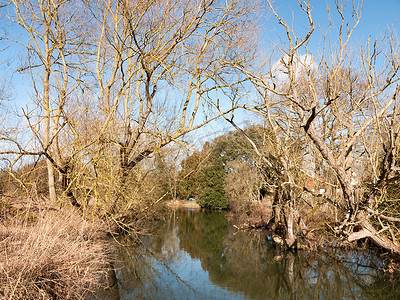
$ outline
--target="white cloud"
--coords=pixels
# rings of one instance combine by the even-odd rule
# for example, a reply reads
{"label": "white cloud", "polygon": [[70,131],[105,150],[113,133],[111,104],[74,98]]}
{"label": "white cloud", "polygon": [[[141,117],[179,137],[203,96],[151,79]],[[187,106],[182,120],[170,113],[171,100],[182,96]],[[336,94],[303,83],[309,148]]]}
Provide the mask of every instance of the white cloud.
{"label": "white cloud", "polygon": [[[293,65],[294,67],[296,76],[307,71],[314,71],[317,69],[317,65],[310,54],[303,54],[305,55],[295,56]],[[285,65],[288,61],[288,55],[285,55],[279,60],[274,63],[271,69],[272,75],[276,83],[284,83],[288,81],[288,69]]]}

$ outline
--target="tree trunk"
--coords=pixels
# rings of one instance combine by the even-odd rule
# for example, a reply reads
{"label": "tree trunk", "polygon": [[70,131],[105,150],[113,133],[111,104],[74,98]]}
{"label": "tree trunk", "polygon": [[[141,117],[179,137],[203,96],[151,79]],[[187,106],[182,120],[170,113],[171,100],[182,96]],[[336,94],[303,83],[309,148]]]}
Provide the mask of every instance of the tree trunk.
{"label": "tree trunk", "polygon": [[[45,53],[45,61],[44,63],[45,67],[43,79],[43,98],[42,100],[44,112],[43,142],[44,150],[48,153],[50,153],[51,146],[50,131],[51,116],[50,97],[50,86],[51,64],[51,59],[52,51],[49,44],[50,44],[49,35],[50,37],[50,25],[48,20],[44,18],[45,31],[44,35]],[[57,199],[56,194],[54,174],[54,167],[51,161],[47,157],[46,161],[48,173],[48,177],[49,193],[50,201],[54,203]],[[46,3],[45,9],[49,9],[49,3]]]}
{"label": "tree trunk", "polygon": [[287,233],[285,241],[287,248],[291,249],[296,247],[296,238],[294,224],[294,213],[292,203],[292,201],[291,200],[285,214],[286,220]]}
{"label": "tree trunk", "polygon": [[367,215],[365,211],[360,211],[356,217],[360,224],[362,228],[360,231],[354,232],[348,236],[348,241],[350,242],[359,240],[364,238],[368,238],[375,244],[380,247],[398,255],[400,255],[400,246],[387,238],[377,231],[372,225],[369,220]]}
{"label": "tree trunk", "polygon": [[55,184],[54,175],[54,171],[53,164],[49,161],[51,160],[46,159],[47,168],[48,174],[48,185],[50,201],[54,203],[55,203],[57,199],[56,194]]}
{"label": "tree trunk", "polygon": [[71,189],[71,183],[69,173],[69,169],[68,165],[64,165],[60,171],[59,176],[59,182],[63,195],[69,200],[70,204],[78,208],[81,208],[81,204],[77,201]]}

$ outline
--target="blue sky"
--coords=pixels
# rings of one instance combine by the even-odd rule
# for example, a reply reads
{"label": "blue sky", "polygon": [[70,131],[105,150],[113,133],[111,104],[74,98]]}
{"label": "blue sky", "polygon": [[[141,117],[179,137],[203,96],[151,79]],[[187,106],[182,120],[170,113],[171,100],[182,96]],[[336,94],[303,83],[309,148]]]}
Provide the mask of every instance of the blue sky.
{"label": "blue sky", "polygon": [[[373,38],[380,38],[394,29],[399,35],[400,23],[400,0],[364,0],[362,5],[361,20],[354,33],[351,40],[351,46],[358,47],[365,44],[369,37]],[[322,33],[327,33],[329,25],[329,21],[327,9],[327,3],[331,8],[331,12],[333,23],[333,30],[337,30],[340,24],[333,0],[312,0],[311,3],[313,19],[315,23],[315,28],[310,45],[310,49],[316,57],[322,50],[323,42]],[[277,12],[289,25],[293,25],[300,34],[304,34],[308,28],[307,17],[300,8],[297,0],[275,0],[272,5]],[[271,41],[277,41],[279,36],[285,33],[273,15],[269,15],[265,20],[264,25],[265,30],[260,38],[262,43],[267,48],[272,47]],[[203,129],[192,134],[193,140],[197,140],[198,146],[208,139],[233,129],[223,119]],[[237,113],[235,118],[236,122],[243,127],[247,123],[258,122],[256,117],[250,119],[248,114]],[[346,21],[351,22],[352,1],[348,0],[346,12]],[[347,1],[343,0],[343,4]]]}
{"label": "blue sky", "polygon": [[[363,0],[363,9],[360,23],[353,36],[353,41],[354,45],[364,44],[369,36],[378,37],[392,29],[396,29],[400,28],[400,0]],[[338,21],[337,14],[334,13],[334,0],[311,0],[313,18],[316,24],[316,28],[310,45],[314,54],[318,56],[318,52],[322,47],[322,37],[321,32],[326,32],[329,24],[329,20],[326,7],[327,3],[331,6],[332,14],[337,17],[333,20],[337,29]],[[0,69],[0,79],[5,72],[8,78],[12,77],[14,90],[13,88],[15,104],[19,106],[26,104],[29,97],[31,84],[29,76],[23,76],[16,74],[12,75],[12,68],[19,65],[19,58],[11,48],[8,52],[12,57],[12,62],[9,69],[4,64]],[[307,28],[307,20],[305,15],[300,9],[297,0],[274,0],[273,5],[277,11],[289,24],[293,24],[300,33],[304,33]],[[265,20],[265,30],[261,40],[267,47],[271,45],[270,40],[276,40],[278,34],[282,34],[282,30],[274,16],[270,15]],[[195,139],[200,138],[202,142],[231,128],[223,119],[194,134]],[[248,117],[243,117],[239,114],[236,119],[242,125]],[[350,10],[348,10],[346,16],[351,20]],[[347,5],[351,9],[351,0],[349,0]],[[257,120],[249,120],[251,124]]]}
{"label": "blue sky", "polygon": [[393,26],[398,29],[400,26],[400,0],[364,0],[364,9],[362,17],[358,34],[364,38],[370,34],[374,35],[383,32],[389,28]]}
{"label": "blue sky", "polygon": [[[380,34],[393,26],[400,27],[400,0],[364,0],[361,20],[356,33],[357,38],[364,39],[370,35],[375,36]],[[304,27],[306,19],[299,9],[298,1],[294,0],[276,0],[273,2],[273,6],[285,19],[285,20],[290,22],[292,18],[292,11],[294,14],[294,23],[298,28]],[[321,25],[326,28],[329,23],[327,9],[327,3],[331,8],[331,14],[334,15],[334,0],[315,0],[311,1],[312,13],[316,26],[316,30]],[[351,0],[347,0],[347,7],[351,9]],[[274,23],[272,16],[268,21]],[[345,16],[352,17],[349,13]],[[334,21],[338,21],[337,17]]]}
{"label": "blue sky", "polygon": [[[352,45],[356,46],[366,43],[368,37],[378,38],[390,32],[391,30],[400,28],[400,0],[364,0],[362,4],[361,20],[353,34],[352,39]],[[332,28],[334,32],[338,30],[340,23],[340,19],[335,7],[335,0],[311,0],[312,16],[315,23],[315,30],[311,39],[310,44],[311,51],[316,55],[320,52],[323,47],[323,33],[328,33],[329,23],[329,18],[327,8],[329,5],[333,23]],[[304,36],[308,27],[307,16],[300,8],[297,0],[274,0],[273,7],[282,18],[302,36]],[[265,32],[261,39],[267,48],[271,40],[276,41],[278,37],[285,33],[272,14],[266,19],[264,27]],[[353,25],[352,18],[352,0],[341,0],[347,3],[345,14],[345,23],[349,23],[350,26]]]}

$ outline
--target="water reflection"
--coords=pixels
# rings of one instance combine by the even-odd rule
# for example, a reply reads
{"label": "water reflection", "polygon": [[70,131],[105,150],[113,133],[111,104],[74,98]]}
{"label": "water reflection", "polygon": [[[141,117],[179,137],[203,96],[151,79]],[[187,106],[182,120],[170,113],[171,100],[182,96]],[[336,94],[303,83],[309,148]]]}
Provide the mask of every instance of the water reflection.
{"label": "water reflection", "polygon": [[119,298],[124,299],[374,299],[378,298],[387,299],[400,298],[400,292],[393,288],[377,270],[380,265],[380,260],[367,252],[346,252],[335,250],[327,250],[320,254],[283,252],[269,241],[264,232],[237,232],[227,223],[223,212],[196,212],[184,211],[171,216],[165,226],[154,236],[145,237],[139,247],[120,247],[118,251],[117,275]]}

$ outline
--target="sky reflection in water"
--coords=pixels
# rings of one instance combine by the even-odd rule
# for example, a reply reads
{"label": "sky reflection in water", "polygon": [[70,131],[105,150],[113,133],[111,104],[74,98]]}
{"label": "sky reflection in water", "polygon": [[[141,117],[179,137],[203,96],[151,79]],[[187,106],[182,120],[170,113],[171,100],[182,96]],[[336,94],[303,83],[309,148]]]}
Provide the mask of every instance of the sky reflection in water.
{"label": "sky reflection in water", "polygon": [[136,299],[378,299],[393,299],[400,298],[400,293],[387,278],[376,269],[382,265],[377,257],[365,251],[355,251],[347,252],[331,249],[322,253],[288,252],[283,253],[269,241],[264,232],[237,232],[227,223],[223,212],[196,212],[182,211],[172,215],[164,227],[160,229],[156,236],[144,237],[142,247],[121,247],[118,251],[119,262],[116,266],[117,270],[118,288],[113,295],[105,298]]}

